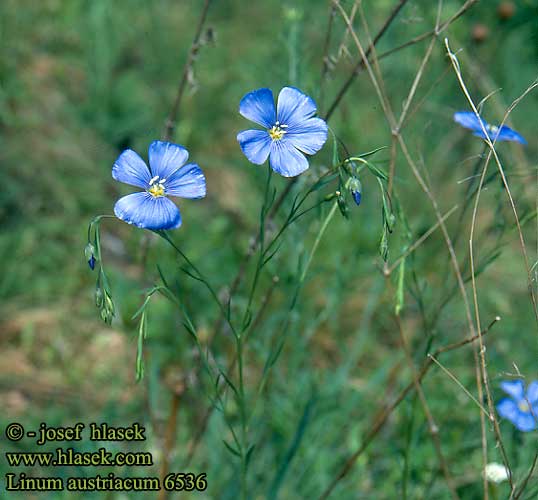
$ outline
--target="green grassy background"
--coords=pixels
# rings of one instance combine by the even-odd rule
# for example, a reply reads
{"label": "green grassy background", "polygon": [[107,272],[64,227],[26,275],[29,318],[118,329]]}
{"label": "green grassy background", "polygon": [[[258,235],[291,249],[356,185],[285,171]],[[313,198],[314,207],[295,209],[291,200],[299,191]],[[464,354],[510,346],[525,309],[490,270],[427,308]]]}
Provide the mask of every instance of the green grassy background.
{"label": "green grassy background", "polygon": [[[119,314],[111,327],[100,322],[93,303],[94,279],[83,257],[88,222],[97,214],[109,214],[117,197],[130,191],[111,179],[111,166],[121,150],[129,146],[145,156],[149,142],[162,134],[200,12],[201,1],[143,0],[3,0],[0,4],[0,162],[3,182],[0,192],[0,400],[2,425],[18,420],[31,430],[43,421],[53,426],[100,420],[123,426],[138,420],[148,428],[148,440],[137,448],[112,445],[111,449],[149,450],[160,460],[173,389],[184,385],[170,470],[182,472],[187,448],[209,403],[209,382],[195,370],[200,361],[177,312],[161,297],[151,302],[146,350],[146,378],[135,383],[136,324],[131,318],[143,300],[143,292],[158,280],[156,263],[174,280],[204,340],[218,318],[207,291],[180,272],[175,257],[163,241],[152,240],[145,270],[140,260],[144,233],[115,219],[102,222],[103,252]],[[377,247],[381,225],[380,195],[374,178],[363,178],[363,205],[352,208],[350,220],[335,217],[316,255],[303,295],[291,319],[288,341],[250,426],[256,446],[249,469],[251,498],[317,498],[368,431],[379,407],[411,380],[393,317],[394,297],[381,272]],[[321,63],[329,9],[327,1],[214,1],[207,20],[215,35],[200,51],[191,84],[184,96],[174,140],[186,146],[207,175],[208,197],[200,201],[180,201],[184,224],[174,237],[220,291],[232,281],[258,221],[265,171],[246,162],[234,137],[249,124],[236,112],[240,98],[253,88],[294,84],[317,99],[322,115],[356,62],[356,51],[350,37],[320,96]],[[482,259],[500,247],[500,255],[478,279],[482,319],[487,325],[497,314],[503,318],[488,336],[488,367],[495,398],[501,397],[497,384],[517,367],[528,379],[538,378],[536,331],[516,232],[504,191],[497,179],[482,194],[477,250]],[[519,0],[513,18],[500,20],[497,0],[482,1],[446,31],[453,50],[458,50],[467,84],[476,101],[495,91],[485,105],[485,117],[495,123],[537,76],[538,46],[537,0]],[[404,134],[444,213],[461,200],[475,157],[483,151],[481,142],[452,123],[452,112],[467,108],[440,39],[417,93],[421,105],[408,122]],[[449,498],[419,401],[412,394],[404,401],[334,494],[334,498]],[[466,323],[459,295],[439,306],[455,284],[442,236],[438,231],[408,259],[403,324],[419,366],[426,351],[466,337]],[[462,499],[481,498],[481,450],[479,410],[444,373],[434,367],[424,381],[424,390],[440,430],[441,444]],[[253,393],[269,346],[284,317],[301,256],[311,248],[324,212],[318,210],[287,231],[281,251],[262,276],[262,289],[279,276],[269,312],[255,332],[247,350],[246,383]],[[355,155],[390,144],[390,132],[368,76],[360,74],[331,120],[331,127]],[[531,93],[510,116],[510,123],[528,139],[529,146],[498,145],[521,216],[536,209],[537,94]],[[215,412],[189,470],[207,473],[209,486],[204,498],[238,498],[238,464],[222,443],[229,433],[219,412]],[[435,222],[435,215],[401,155],[397,157],[395,187],[415,240]],[[427,47],[423,42],[381,61],[390,102],[399,113]],[[437,2],[410,0],[378,46],[381,53],[433,27]],[[522,479],[536,450],[536,434],[521,435],[502,422],[503,437],[517,477]],[[444,356],[441,361],[474,393],[474,363],[471,349],[464,348]],[[375,34],[395,2],[387,0],[363,3],[370,28]],[[327,144],[300,182],[307,182],[331,162],[331,148]],[[524,225],[531,265],[536,261],[536,222]],[[402,252],[404,230],[399,224],[390,245],[391,262]],[[216,342],[223,361],[232,350],[231,336],[225,330]],[[467,218],[457,247],[460,263],[464,266],[469,228]],[[336,56],[345,24],[336,16],[331,54]],[[8,444],[2,435],[2,449],[33,451],[28,441]],[[463,2],[446,0],[443,7],[443,20],[453,14]],[[98,470],[56,470],[53,475],[94,475]],[[478,23],[490,33],[480,44],[472,37]],[[248,289],[244,285],[235,300],[236,308],[244,307]],[[374,156],[380,166],[388,167],[388,149]],[[489,460],[501,462],[490,435]],[[538,489],[532,481],[525,498],[535,498]],[[83,442],[80,450],[98,449],[96,443]],[[76,498],[64,492],[48,498]],[[1,476],[10,469],[0,460]],[[455,231],[457,214],[447,224]],[[287,181],[275,179],[279,192]],[[111,493],[108,498],[131,498]]]}

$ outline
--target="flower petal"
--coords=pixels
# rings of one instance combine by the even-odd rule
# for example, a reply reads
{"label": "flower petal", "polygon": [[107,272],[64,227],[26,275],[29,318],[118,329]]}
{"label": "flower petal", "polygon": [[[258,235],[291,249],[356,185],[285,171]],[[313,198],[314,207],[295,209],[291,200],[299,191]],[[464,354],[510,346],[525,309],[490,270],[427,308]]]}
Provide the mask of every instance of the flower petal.
{"label": "flower petal", "polygon": [[538,411],[538,381],[536,380],[531,382],[530,382],[528,386],[527,385],[526,397],[528,401],[533,407],[537,407],[535,411]]}
{"label": "flower petal", "polygon": [[516,403],[512,399],[508,398],[504,398],[497,404],[496,408],[498,413],[501,417],[509,420],[515,424],[517,418],[520,413],[519,409]]}
{"label": "flower petal", "polygon": [[288,128],[284,138],[286,141],[290,141],[294,146],[304,153],[310,154],[314,154],[321,149],[327,140],[328,132],[328,128],[326,122],[320,118],[309,118],[309,119],[293,125]]}
{"label": "flower petal", "polygon": [[480,123],[481,121],[485,128],[487,128],[487,123],[481,118],[479,119],[474,112],[456,112],[453,116],[454,121],[466,128],[472,130],[482,133],[482,137],[484,137]]}
{"label": "flower petal", "polygon": [[112,169],[112,177],[116,180],[120,182],[142,188],[144,189],[148,187],[151,176],[150,172],[146,164],[138,154],[134,150],[127,149],[121,153],[115,162]]}
{"label": "flower petal", "polygon": [[272,141],[270,155],[270,164],[274,171],[285,177],[293,177],[298,175],[307,169],[308,169],[308,162],[305,156],[290,143],[282,140],[278,141]]}
{"label": "flower petal", "polygon": [[524,396],[524,384],[522,380],[514,380],[510,381],[503,381],[500,385],[504,392],[511,396],[516,402],[523,400]]}
{"label": "flower petal", "polygon": [[303,121],[313,116],[316,112],[316,105],[312,98],[308,96],[295,87],[284,87],[280,92],[278,97],[277,112],[277,118],[280,123],[287,125],[290,127],[294,125],[299,124]]}
{"label": "flower petal", "polygon": [[182,146],[168,142],[158,141],[153,141],[149,147],[149,160],[152,176],[158,176],[162,179],[166,179],[182,166],[186,163],[189,155],[187,150]]}
{"label": "flower petal", "polygon": [[120,219],[141,228],[154,230],[171,229],[178,228],[181,224],[181,218],[179,210],[173,202],[165,197],[154,197],[147,192],[138,192],[123,197],[118,200],[115,205],[114,210],[115,215]]}
{"label": "flower petal", "polygon": [[240,132],[237,136],[237,139],[244,154],[250,162],[259,165],[263,164],[266,161],[270,151],[271,139],[267,131],[261,130],[248,130]]}
{"label": "flower petal", "polygon": [[191,163],[183,166],[170,175],[166,180],[165,186],[166,194],[172,196],[178,196],[184,198],[193,198],[191,199],[203,198],[206,194],[206,182],[205,177],[200,167],[196,164]]}
{"label": "flower petal", "polygon": [[517,132],[507,126],[503,125],[499,130],[496,139],[499,141],[508,141],[517,142],[526,145],[527,141]]}
{"label": "flower petal", "polygon": [[[473,135],[479,137],[483,139],[486,139],[486,134],[481,130],[477,130],[473,132]],[[491,137],[491,140],[493,140],[493,137]]]}
{"label": "flower petal", "polygon": [[271,128],[274,124],[276,120],[276,114],[273,94],[271,90],[267,88],[261,88],[245,95],[240,101],[239,110],[240,114],[246,118],[266,128]]}
{"label": "flower petal", "polygon": [[520,412],[514,422],[514,424],[520,431],[524,432],[528,432],[534,430],[537,426],[536,421],[534,417],[531,413],[526,413]]}

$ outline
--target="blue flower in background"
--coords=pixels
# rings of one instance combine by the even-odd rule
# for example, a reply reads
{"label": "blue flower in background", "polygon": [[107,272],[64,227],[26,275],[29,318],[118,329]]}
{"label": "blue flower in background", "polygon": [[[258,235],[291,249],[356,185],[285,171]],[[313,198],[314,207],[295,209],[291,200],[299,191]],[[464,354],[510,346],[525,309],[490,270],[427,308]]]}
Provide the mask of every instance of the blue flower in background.
{"label": "blue flower in background", "polygon": [[295,177],[307,169],[309,165],[305,154],[311,155],[319,151],[327,140],[328,128],[324,120],[313,116],[316,112],[316,104],[310,97],[293,87],[285,87],[280,91],[276,110],[272,91],[267,88],[258,89],[245,95],[240,102],[239,111],[242,116],[262,126],[266,130],[248,130],[238,133],[237,139],[243,152],[249,161],[255,164],[261,165],[269,158],[271,168],[276,172],[285,177]]}
{"label": "blue flower in background", "polygon": [[538,408],[538,381],[534,381],[529,384],[526,391],[522,380],[514,381],[502,381],[501,388],[511,397],[502,399],[497,406],[497,410],[500,416],[509,420],[514,424],[516,428],[523,432],[528,432],[537,428]]}
{"label": "blue flower in background", "polygon": [[156,230],[175,229],[181,225],[181,217],[179,209],[167,196],[173,196],[196,199],[206,196],[206,182],[203,172],[197,164],[185,164],[188,158],[188,151],[182,146],[166,142],[153,141],[149,148],[149,168],[139,155],[131,149],[123,151],[114,164],[112,171],[112,177],[117,181],[144,189],[143,191],[124,196],[117,201],[114,208],[115,215],[120,219],[141,228]]}
{"label": "blue flower in background", "polygon": [[483,118],[478,118],[474,112],[456,112],[454,115],[454,120],[462,126],[473,131],[474,135],[485,139],[486,137],[482,129],[481,122],[483,125],[492,141],[508,141],[517,142],[524,145],[528,142],[518,133],[505,125],[500,127],[488,124]]}

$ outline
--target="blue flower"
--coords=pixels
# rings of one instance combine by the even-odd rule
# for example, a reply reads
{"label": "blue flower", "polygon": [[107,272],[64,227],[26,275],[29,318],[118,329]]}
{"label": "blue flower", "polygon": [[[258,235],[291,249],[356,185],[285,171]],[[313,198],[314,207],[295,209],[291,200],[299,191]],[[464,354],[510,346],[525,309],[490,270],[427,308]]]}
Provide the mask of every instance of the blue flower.
{"label": "blue flower", "polygon": [[115,203],[114,212],[119,219],[141,228],[156,230],[175,229],[181,225],[181,217],[179,209],[167,196],[175,196],[196,199],[206,196],[206,183],[204,175],[199,166],[193,163],[185,164],[188,158],[188,151],[182,146],[166,142],[154,141],[149,146],[149,168],[137,153],[129,149],[122,152],[114,164],[112,171],[112,177],[117,181],[144,189],[144,191],[134,193],[121,198]]}
{"label": "blue flower", "polygon": [[534,381],[529,384],[526,391],[524,385],[523,381],[519,380],[513,381],[502,381],[501,388],[511,397],[502,399],[497,406],[497,410],[500,416],[509,420],[514,424],[516,428],[523,432],[528,432],[537,428],[538,408],[538,381]]}
{"label": "blue flower", "polygon": [[284,87],[279,94],[276,110],[272,91],[267,88],[258,89],[245,95],[240,102],[239,111],[242,116],[262,126],[266,130],[248,130],[238,133],[237,139],[243,152],[249,161],[255,164],[261,165],[269,158],[271,168],[276,172],[285,177],[293,177],[298,175],[308,168],[308,162],[305,154],[311,155],[319,151],[327,140],[328,128],[324,120],[313,116],[316,112],[316,104],[310,97],[293,87]]}
{"label": "blue flower", "polygon": [[528,142],[518,133],[505,125],[500,127],[488,124],[482,118],[478,118],[474,112],[456,112],[453,117],[456,122],[464,127],[473,131],[474,135],[485,139],[486,137],[482,129],[481,122],[492,141],[509,141],[518,142],[524,145]]}

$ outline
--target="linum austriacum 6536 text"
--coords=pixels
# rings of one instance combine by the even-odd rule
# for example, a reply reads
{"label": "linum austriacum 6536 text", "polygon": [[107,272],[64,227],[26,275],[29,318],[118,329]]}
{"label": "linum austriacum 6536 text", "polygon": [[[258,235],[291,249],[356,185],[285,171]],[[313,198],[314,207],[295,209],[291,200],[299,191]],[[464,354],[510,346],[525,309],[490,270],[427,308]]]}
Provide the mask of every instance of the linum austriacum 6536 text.
{"label": "linum austriacum 6536 text", "polygon": [[[23,467],[55,468],[64,467],[150,467],[154,465],[152,453],[145,451],[131,452],[117,451],[117,443],[126,442],[144,442],[146,429],[138,423],[123,427],[115,427],[105,423],[77,423],[73,426],[53,427],[41,422],[37,432],[33,430],[26,431],[22,424],[15,422],[6,426],[5,437],[12,442],[17,442],[30,437],[35,445],[39,447],[56,444],[63,445],[52,451],[9,451],[5,452],[8,467],[16,468]],[[37,477],[25,472],[17,472],[11,471],[5,474],[5,491],[157,491],[163,489],[170,491],[203,491],[207,488],[206,473],[196,474],[188,472],[172,472],[161,478],[149,475],[118,475],[107,470],[105,473],[62,477],[52,474],[47,477],[41,474]],[[110,447],[110,451],[104,446],[92,452],[80,452],[73,446],[85,440],[106,444]]]}

